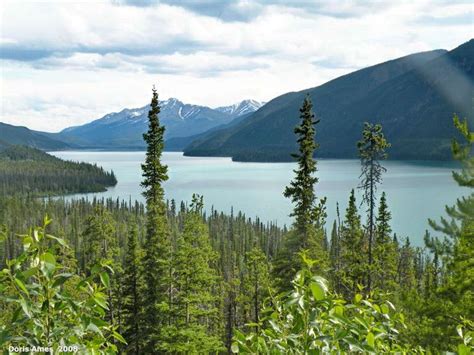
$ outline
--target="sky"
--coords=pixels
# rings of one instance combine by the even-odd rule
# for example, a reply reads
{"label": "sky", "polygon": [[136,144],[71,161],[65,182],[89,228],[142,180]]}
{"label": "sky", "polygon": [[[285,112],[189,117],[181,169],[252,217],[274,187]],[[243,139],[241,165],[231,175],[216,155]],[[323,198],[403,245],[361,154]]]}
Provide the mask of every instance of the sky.
{"label": "sky", "polygon": [[244,99],[267,101],[284,93],[313,87],[355,70],[412,53],[442,48],[450,50],[474,37],[472,1],[424,0],[375,1],[279,0],[134,0],[31,1],[1,0],[0,5],[0,80],[0,121],[37,130],[56,132],[66,127],[83,124],[124,108],[142,107],[151,99],[151,87],[155,84],[162,100],[173,96],[184,102],[214,107],[233,104]]}

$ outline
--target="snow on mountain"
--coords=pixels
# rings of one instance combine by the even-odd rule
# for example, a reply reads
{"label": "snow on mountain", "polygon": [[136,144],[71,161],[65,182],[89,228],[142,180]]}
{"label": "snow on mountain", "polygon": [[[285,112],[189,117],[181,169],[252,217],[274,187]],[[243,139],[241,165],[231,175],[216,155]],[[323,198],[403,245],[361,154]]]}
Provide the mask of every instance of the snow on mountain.
{"label": "snow on mountain", "polygon": [[[213,109],[205,106],[186,104],[175,98],[160,101],[160,121],[166,127],[165,138],[192,136],[206,131],[217,126],[229,123],[234,119],[240,116],[257,110],[263,104],[254,100],[245,100],[235,105]],[[142,134],[147,131],[149,104],[140,108],[124,109],[119,112],[110,113],[85,125],[66,128],[60,134],[84,145],[91,146],[143,145]]]}
{"label": "snow on mountain", "polygon": [[217,111],[223,112],[228,114],[234,117],[236,117],[253,112],[257,110],[265,104],[264,102],[260,102],[251,99],[247,99],[235,104],[228,106],[224,106],[216,108]]}

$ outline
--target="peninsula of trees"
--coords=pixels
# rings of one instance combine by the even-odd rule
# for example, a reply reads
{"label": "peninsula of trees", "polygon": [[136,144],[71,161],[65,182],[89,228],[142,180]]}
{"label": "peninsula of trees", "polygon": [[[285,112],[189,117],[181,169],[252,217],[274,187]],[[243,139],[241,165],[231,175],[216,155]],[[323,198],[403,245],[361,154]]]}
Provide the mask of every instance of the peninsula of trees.
{"label": "peninsula of trees", "polygon": [[107,187],[116,185],[117,181],[113,172],[107,172],[103,168],[88,163],[67,161],[58,158],[34,148],[18,145],[10,145],[0,151],[0,195],[7,195],[16,194],[36,196],[58,195],[63,194],[93,192],[105,191]]}

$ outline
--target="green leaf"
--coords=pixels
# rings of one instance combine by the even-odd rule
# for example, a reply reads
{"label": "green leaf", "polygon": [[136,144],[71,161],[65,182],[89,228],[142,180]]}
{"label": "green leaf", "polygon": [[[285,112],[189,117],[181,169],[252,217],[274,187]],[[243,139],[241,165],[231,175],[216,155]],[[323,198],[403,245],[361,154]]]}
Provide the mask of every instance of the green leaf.
{"label": "green leaf", "polygon": [[103,320],[99,318],[92,318],[89,320],[97,326],[100,327],[104,327],[108,325],[108,323]]}
{"label": "green leaf", "polygon": [[110,286],[110,280],[109,275],[106,271],[100,273],[100,279],[103,285],[107,288],[111,287]]}
{"label": "green leaf", "polygon": [[22,273],[23,278],[27,279],[34,275],[38,270],[38,268],[36,267],[32,267],[34,268],[31,268],[23,272]]}
{"label": "green leaf", "polygon": [[126,340],[117,332],[115,331],[113,331],[113,337],[118,340],[124,344],[127,344]]}
{"label": "green leaf", "polygon": [[19,279],[15,277],[15,282],[22,291],[28,295],[29,295],[29,293],[26,287],[23,282]]}
{"label": "green leaf", "polygon": [[471,347],[468,346],[464,344],[459,344],[458,347],[458,355],[470,355],[471,353]]}
{"label": "green leaf", "polygon": [[56,237],[52,235],[46,234],[46,237],[50,239],[52,239],[56,241],[60,244],[65,247],[69,247],[68,246],[64,239]]}
{"label": "green leaf", "polygon": [[31,318],[31,314],[27,304],[25,300],[22,297],[20,300],[21,309],[22,308],[25,315],[29,318]]}
{"label": "green leaf", "polygon": [[56,260],[54,256],[51,253],[47,252],[43,254],[42,254],[40,258],[44,263],[46,268],[48,272],[52,273],[55,269],[56,265]]}
{"label": "green leaf", "polygon": [[356,294],[354,298],[354,301],[356,304],[360,302],[362,299],[363,298],[361,294]]}
{"label": "green leaf", "polygon": [[366,337],[367,343],[370,347],[374,348],[375,342],[375,337],[373,333],[371,332],[369,332]]}
{"label": "green leaf", "polygon": [[62,273],[64,274],[60,274],[55,277],[55,280],[53,284],[53,287],[61,286],[66,281],[73,276],[73,274],[67,273]]}
{"label": "green leaf", "polygon": [[94,275],[100,272],[101,268],[99,265],[94,265],[91,270],[91,274]]}
{"label": "green leaf", "polygon": [[89,323],[86,329],[87,330],[97,333],[101,335],[102,335],[102,333],[100,329],[93,323]]}
{"label": "green leaf", "polygon": [[33,245],[33,239],[29,236],[27,236],[23,238],[23,246],[25,250],[29,249],[29,247],[30,247],[32,243]]}
{"label": "green leaf", "polygon": [[102,296],[95,294],[93,297],[94,302],[101,307],[105,309],[109,309],[108,308],[107,304],[105,300]]}
{"label": "green leaf", "polygon": [[325,292],[324,290],[319,283],[311,283],[310,286],[310,288],[314,298],[318,301],[320,301],[324,299],[325,297]]}
{"label": "green leaf", "polygon": [[344,308],[344,307],[340,305],[336,305],[334,308],[334,310],[335,314],[339,316],[343,316]]}

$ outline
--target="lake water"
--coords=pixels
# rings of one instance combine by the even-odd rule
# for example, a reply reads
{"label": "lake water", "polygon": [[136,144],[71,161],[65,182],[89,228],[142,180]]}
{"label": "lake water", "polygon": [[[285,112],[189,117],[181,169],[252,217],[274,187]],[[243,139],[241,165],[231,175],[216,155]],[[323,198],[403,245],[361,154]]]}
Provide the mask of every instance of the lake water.
{"label": "lake water", "polygon": [[[289,200],[283,197],[282,192],[293,177],[294,163],[246,163],[232,162],[230,158],[198,157],[184,157],[181,153],[165,152],[163,156],[164,163],[169,166],[169,179],[164,186],[167,199],[190,201],[192,194],[197,193],[203,195],[206,208],[209,211],[212,205],[217,210],[229,213],[233,205],[234,211],[242,211],[249,217],[259,217],[263,221],[276,221],[278,225],[291,224],[291,220],[288,216],[292,208]],[[457,186],[452,179],[453,164],[442,162],[416,162],[388,161],[383,163],[387,170],[378,192],[385,191],[392,214],[392,228],[400,237],[409,236],[413,244],[422,246],[424,231],[429,228],[427,221],[428,217],[438,219],[444,212],[444,206],[453,204],[456,199],[468,191]],[[113,170],[117,177],[119,184],[103,193],[72,195],[72,197],[108,197],[144,201],[140,187],[141,175],[140,164],[144,161],[145,152],[108,152],[63,151],[51,153],[63,159],[96,163],[108,170]],[[358,186],[360,171],[360,164],[358,160],[319,160],[318,165],[318,176],[320,180],[316,187],[317,196],[327,196],[328,230],[332,227],[332,222],[336,217],[336,202],[339,202],[342,216],[346,208],[350,190]],[[360,191],[357,195],[359,203],[361,196]],[[362,215],[365,207],[361,207]]]}

